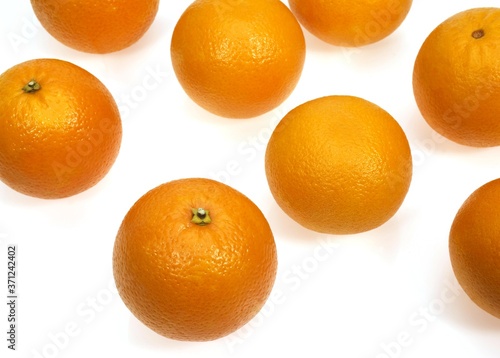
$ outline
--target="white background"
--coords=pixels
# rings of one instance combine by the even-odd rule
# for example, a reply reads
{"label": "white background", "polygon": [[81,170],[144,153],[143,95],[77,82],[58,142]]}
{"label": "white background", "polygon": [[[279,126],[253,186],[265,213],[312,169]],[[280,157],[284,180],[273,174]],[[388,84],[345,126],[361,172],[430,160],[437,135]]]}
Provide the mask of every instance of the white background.
{"label": "white background", "polygon": [[[122,146],[117,162],[105,179],[92,189],[71,198],[49,201],[22,196],[0,183],[0,283],[6,287],[6,244],[17,243],[19,272],[18,351],[12,354],[6,350],[6,305],[0,310],[1,356],[30,357],[230,357],[288,356],[394,358],[448,357],[500,357],[500,321],[478,309],[457,285],[451,269],[447,247],[449,227],[460,205],[477,187],[500,176],[499,162],[500,148],[478,149],[457,145],[435,134],[420,116],[413,97],[411,82],[413,63],[421,44],[434,27],[453,14],[472,7],[498,5],[498,0],[415,1],[406,21],[394,34],[377,44],[354,50],[326,45],[305,32],[308,54],[301,80],[290,98],[277,109],[257,118],[245,120],[223,119],[205,112],[188,99],[177,82],[170,63],[170,39],[175,23],[190,1],[162,1],[155,23],[141,41],[120,53],[104,55],[81,54],[58,43],[40,27],[27,1],[2,1],[0,7],[0,73],[25,60],[47,57],[69,60],[93,73],[108,87],[121,107],[124,132]],[[209,177],[223,181],[247,195],[262,209],[273,229],[278,249],[279,269],[273,294],[262,312],[244,328],[228,337],[206,343],[177,342],[160,337],[133,318],[115,292],[112,277],[112,249],[117,229],[130,206],[145,192],[162,183],[182,177]],[[385,225],[366,233],[348,236],[323,235],[304,229],[289,219],[274,202],[265,179],[263,156],[270,132],[287,111],[309,99],[332,94],[357,95],[380,105],[395,117],[406,132],[413,151],[414,175],[409,193],[397,214]],[[143,81],[154,83],[155,89],[144,90]],[[227,173],[227,166],[237,169]]]}

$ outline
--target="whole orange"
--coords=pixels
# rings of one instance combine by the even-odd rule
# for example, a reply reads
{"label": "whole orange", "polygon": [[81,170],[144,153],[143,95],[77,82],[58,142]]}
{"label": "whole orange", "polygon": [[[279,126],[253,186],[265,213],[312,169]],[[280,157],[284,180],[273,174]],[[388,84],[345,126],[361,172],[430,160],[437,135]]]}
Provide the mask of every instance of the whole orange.
{"label": "whole orange", "polygon": [[301,28],[293,15],[280,0],[196,0],[187,8],[178,21],[173,33],[171,45],[171,55],[173,67],[180,84],[191,99],[206,110],[221,116],[235,118],[247,118],[256,116],[272,110],[284,101],[296,86],[301,74],[305,58],[305,42]]}
{"label": "whole orange", "polygon": [[469,297],[482,309],[500,319],[500,208],[498,204],[500,200],[500,179],[496,179],[483,185],[472,193],[463,204],[456,215],[451,228],[449,240],[449,248],[452,267],[458,281]]}
{"label": "whole orange", "polygon": [[353,234],[376,228],[394,215],[401,205],[409,188],[412,175],[412,161],[410,149],[405,133],[393,117],[378,106],[361,98],[350,96],[329,96],[316,99],[300,105],[285,115],[274,131],[268,144],[265,157],[265,168],[270,189],[278,205],[294,220],[306,228],[323,233],[336,234]]}
{"label": "whole orange", "polygon": [[120,117],[117,106],[111,94],[99,80],[87,71],[69,62],[53,59],[37,59],[18,64],[0,75],[0,180],[15,190],[24,194],[41,198],[58,198],[67,197],[81,192],[93,186],[106,175],[117,157],[121,142],[122,130]]}
{"label": "whole orange", "polygon": [[423,117],[432,128],[445,137],[460,144],[479,147],[484,147],[500,145],[500,65],[500,8],[477,8],[461,12],[449,18],[432,31],[421,47],[415,62],[413,74],[413,88],[416,102]]}
{"label": "whole orange", "polygon": [[168,338],[191,341],[205,341],[217,339],[233,332],[253,318],[263,306],[270,293],[274,283],[277,269],[277,255],[273,235],[266,219],[256,205],[244,195],[229,186],[209,179],[190,178],[172,181],[157,187],[147,193],[134,204],[123,220],[115,242],[113,257],[114,276],[119,293],[125,304],[136,317],[155,332]]}
{"label": "whole orange", "polygon": [[137,42],[146,32],[154,21],[159,5],[159,0],[63,0],[31,0],[32,7],[41,24],[52,36],[65,45],[80,51],[100,54],[118,51],[126,48]]}
{"label": "whole orange", "polygon": [[291,10],[303,26],[314,35],[324,41],[334,45],[350,47],[357,47],[367,45],[381,40],[393,33],[401,24],[406,17],[412,5],[412,0],[359,0],[355,1],[339,0],[288,0]]}

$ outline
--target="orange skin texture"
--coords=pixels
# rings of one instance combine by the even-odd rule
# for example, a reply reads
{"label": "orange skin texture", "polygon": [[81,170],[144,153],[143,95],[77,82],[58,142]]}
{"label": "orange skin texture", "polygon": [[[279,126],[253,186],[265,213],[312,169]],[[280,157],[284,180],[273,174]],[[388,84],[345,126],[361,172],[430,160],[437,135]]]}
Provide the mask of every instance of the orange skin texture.
{"label": "orange skin texture", "polygon": [[137,42],[146,32],[154,21],[159,5],[159,0],[63,0],[31,0],[32,7],[41,24],[52,36],[65,45],[74,49],[85,52],[103,54],[118,51],[126,48]]}
{"label": "orange skin texture", "polygon": [[289,96],[299,80],[305,60],[305,42],[301,28],[294,16],[284,4],[277,0],[196,0],[183,14],[176,25],[173,33],[171,45],[171,59],[177,77],[184,90],[193,101],[210,112],[220,116],[234,118],[246,118],[258,116],[275,108]]}
{"label": "orange skin texture", "polygon": [[500,179],[496,179],[482,186],[472,193],[463,204],[456,215],[450,231],[449,244],[450,257],[454,273],[459,283],[467,294],[480,308],[494,316],[500,319],[500,209],[498,205],[500,201]]}
{"label": "orange skin texture", "polygon": [[271,136],[266,152],[265,161],[267,179],[273,196],[280,207],[294,220],[306,228],[322,233],[335,234],[352,234],[366,231],[378,227],[394,215],[401,205],[409,188],[412,175],[412,162],[409,144],[401,127],[387,112],[374,104],[358,97],[346,96],[328,96],[307,102],[290,111],[280,122]]}
{"label": "orange skin texture", "polygon": [[[273,235],[267,221],[257,206],[242,194],[228,186],[209,179],[189,178],[169,182],[150,191],[136,202],[126,216],[119,230],[114,246],[113,263],[114,276],[119,293],[125,304],[136,317],[155,332],[168,338],[187,341],[205,341],[217,339],[232,333],[253,318],[263,306],[271,291],[275,280],[277,267],[277,254]],[[192,208],[202,208],[209,211],[212,222],[202,227],[192,222]]]}
{"label": "orange skin texture", "polygon": [[355,1],[349,0],[288,0],[290,8],[300,22],[307,30],[320,39],[333,45],[348,47],[359,47],[380,41],[395,31],[407,16],[412,4],[412,0],[359,0]]}
{"label": "orange skin texture", "polygon": [[[21,193],[39,198],[54,199],[75,195],[95,185],[108,173],[118,154],[121,142],[122,130],[120,117],[116,103],[106,87],[93,75],[81,68],[68,62],[52,59],[37,59],[18,64],[0,75],[0,179],[13,189]],[[22,90],[25,85],[34,79],[41,85],[41,89],[32,93],[27,93]]]}
{"label": "orange skin texture", "polygon": [[[417,105],[423,117],[432,128],[445,137],[459,144],[477,147],[487,147],[500,145],[500,8],[477,8],[458,13],[446,20],[431,32],[421,47],[415,62],[413,74],[413,89]],[[483,30],[483,36],[476,39],[478,30]]]}

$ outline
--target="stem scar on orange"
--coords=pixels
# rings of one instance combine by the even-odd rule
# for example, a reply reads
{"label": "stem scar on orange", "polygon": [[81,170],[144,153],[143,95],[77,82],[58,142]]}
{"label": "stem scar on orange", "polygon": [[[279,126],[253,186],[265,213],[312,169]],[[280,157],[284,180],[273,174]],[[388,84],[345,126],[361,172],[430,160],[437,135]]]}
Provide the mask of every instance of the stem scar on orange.
{"label": "stem scar on orange", "polygon": [[277,255],[273,234],[267,221],[257,206],[241,193],[226,185],[209,179],[191,178],[172,181],[154,188],[138,200],[126,215],[118,231],[113,252],[113,268],[115,281],[121,298],[130,311],[148,327],[159,334],[172,339],[191,341],[207,341],[223,337],[233,332],[245,324],[257,314],[267,300],[275,281],[277,266]]}
{"label": "stem scar on orange", "polygon": [[121,121],[117,106],[112,96],[103,84],[89,72],[69,62],[52,59],[37,59],[18,64],[0,75],[0,180],[18,192],[40,198],[62,198],[77,194],[95,185],[108,173],[118,154],[122,136]]}

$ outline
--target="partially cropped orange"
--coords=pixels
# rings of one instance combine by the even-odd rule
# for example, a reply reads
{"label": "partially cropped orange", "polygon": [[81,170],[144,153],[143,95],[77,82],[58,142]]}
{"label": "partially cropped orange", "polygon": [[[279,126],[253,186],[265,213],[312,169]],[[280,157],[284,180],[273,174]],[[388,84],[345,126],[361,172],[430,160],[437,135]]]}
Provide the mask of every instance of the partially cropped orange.
{"label": "partially cropped orange", "polygon": [[356,47],[367,45],[384,39],[396,30],[405,19],[412,5],[412,0],[358,0],[354,1],[342,0],[289,0],[290,8],[303,26],[315,36],[328,43],[339,46]]}
{"label": "partially cropped orange", "polygon": [[172,181],[154,188],[137,201],[124,218],[115,241],[113,260],[114,276],[119,293],[125,304],[135,316],[148,327],[159,334],[172,339],[190,341],[205,341],[217,339],[232,333],[253,318],[265,304],[275,281],[277,266],[277,253],[271,228],[260,210],[251,200],[231,187],[213,180],[198,178],[190,178]]}
{"label": "partially cropped orange", "polygon": [[258,116],[273,109],[282,103],[291,93],[300,78],[305,58],[305,42],[300,25],[287,7],[280,0],[196,0],[184,12],[177,23],[172,36],[171,49],[172,64],[180,84],[191,99],[206,110],[221,116],[235,118],[246,118]]}
{"label": "partially cropped orange", "polygon": [[460,144],[478,147],[500,146],[500,8],[477,8],[461,12],[447,19],[431,32],[421,47],[415,62],[413,76],[413,88],[416,102],[423,117],[432,128],[445,137]]}
{"label": "partially cropped orange", "polygon": [[450,257],[454,273],[459,283],[470,298],[481,308],[495,317],[500,318],[500,183],[500,179],[496,179],[483,185],[472,193],[463,204],[456,215],[451,228],[449,240]]}
{"label": "partially cropped orange", "polygon": [[271,192],[279,206],[294,220],[306,228],[323,233],[336,234],[353,234],[373,229],[383,224],[393,216],[402,204],[410,185],[412,174],[412,159],[408,141],[398,122],[387,112],[371,102],[352,96],[329,96],[316,99],[300,105],[285,115],[274,131],[267,146],[265,161],[266,174]]}
{"label": "partially cropped orange", "polygon": [[92,53],[109,53],[124,49],[135,43],[143,36],[153,23],[159,7],[159,0],[41,0],[31,0],[32,7],[38,19],[42,25],[52,36],[65,45],[77,50]]}
{"label": "partially cropped orange", "polygon": [[27,195],[47,199],[67,197],[81,192],[95,185],[108,173],[118,154],[121,142],[122,130],[120,117],[116,103],[108,90],[95,76],[83,69],[69,62],[52,59],[37,59],[18,64],[0,75],[0,180],[15,190]]}

